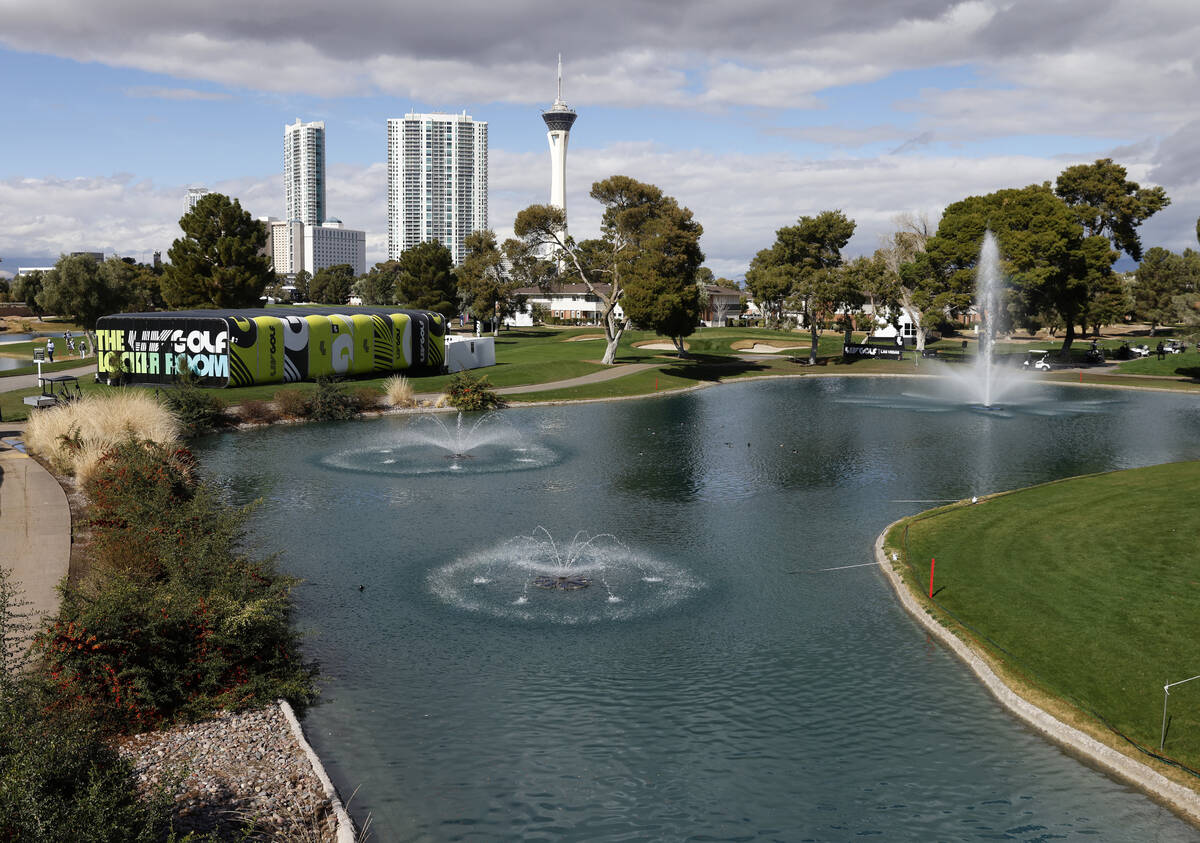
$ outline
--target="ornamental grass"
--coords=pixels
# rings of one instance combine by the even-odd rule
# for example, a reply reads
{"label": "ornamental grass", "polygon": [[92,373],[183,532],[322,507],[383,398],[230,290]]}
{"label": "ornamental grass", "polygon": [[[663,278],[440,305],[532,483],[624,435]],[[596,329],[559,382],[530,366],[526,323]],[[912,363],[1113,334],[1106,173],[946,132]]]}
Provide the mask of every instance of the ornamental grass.
{"label": "ornamental grass", "polygon": [[49,462],[55,471],[85,480],[88,472],[104,454],[118,444],[131,439],[172,445],[179,441],[180,427],[176,417],[149,393],[139,390],[123,389],[112,393],[86,396],[79,400],[32,413],[24,437],[28,448]]}
{"label": "ornamental grass", "polygon": [[408,378],[402,375],[394,375],[386,380],[382,386],[388,405],[395,407],[408,408],[416,405],[414,388]]}

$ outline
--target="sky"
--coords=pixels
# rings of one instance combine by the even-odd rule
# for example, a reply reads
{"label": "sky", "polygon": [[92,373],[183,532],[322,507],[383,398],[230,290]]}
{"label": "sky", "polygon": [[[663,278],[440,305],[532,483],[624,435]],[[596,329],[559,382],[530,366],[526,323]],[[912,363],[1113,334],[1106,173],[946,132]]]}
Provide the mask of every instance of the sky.
{"label": "sky", "polygon": [[225,0],[185,5],[146,0],[0,0],[0,275],[74,250],[146,258],[178,237],[186,187],[202,186],[236,197],[253,216],[284,215],[283,131],[296,118],[326,122],[327,214],[367,233],[367,264],[386,259],[386,120],[413,111],[466,112],[489,123],[489,225],[504,239],[519,209],[549,200],[550,158],[541,112],[555,99],[557,54],[563,54],[563,97],[580,115],[569,136],[567,206],[572,233],[579,239],[597,234],[601,207],[587,196],[593,182],[618,173],[656,184],[692,211],[703,226],[706,264],[720,276],[740,280],[756,251],[771,246],[776,229],[823,210],[840,209],[858,224],[846,255],[870,254],[906,211],[937,220],[945,206],[964,197],[1051,180],[1067,166],[1112,157],[1141,185],[1163,185],[1172,204],[1142,226],[1143,245],[1194,249],[1200,205],[1200,4],[1192,0],[723,0],[558,0],[450,0],[446,2]]}

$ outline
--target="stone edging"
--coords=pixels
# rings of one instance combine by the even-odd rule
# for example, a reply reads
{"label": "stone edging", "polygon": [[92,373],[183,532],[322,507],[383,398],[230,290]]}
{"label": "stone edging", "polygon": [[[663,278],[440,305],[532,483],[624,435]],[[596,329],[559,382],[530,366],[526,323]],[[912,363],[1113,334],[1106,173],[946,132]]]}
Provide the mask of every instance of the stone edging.
{"label": "stone edging", "polygon": [[304,735],[303,730],[291,706],[286,700],[280,699],[278,704],[296,739],[311,764],[314,773],[319,780],[328,799],[337,821],[336,843],[355,843],[357,838],[354,825],[326,771],[322,763]]}
{"label": "stone edging", "polygon": [[1151,768],[1061,721],[1019,695],[1003,681],[973,649],[930,615],[916,599],[907,585],[893,567],[893,563],[884,550],[884,540],[889,531],[901,521],[889,525],[878,536],[874,547],[876,560],[908,613],[932,635],[969,666],[990,693],[1011,712],[1049,739],[1085,757],[1109,773],[1132,784],[1179,813],[1193,823],[1200,823],[1200,793],[1173,782]]}

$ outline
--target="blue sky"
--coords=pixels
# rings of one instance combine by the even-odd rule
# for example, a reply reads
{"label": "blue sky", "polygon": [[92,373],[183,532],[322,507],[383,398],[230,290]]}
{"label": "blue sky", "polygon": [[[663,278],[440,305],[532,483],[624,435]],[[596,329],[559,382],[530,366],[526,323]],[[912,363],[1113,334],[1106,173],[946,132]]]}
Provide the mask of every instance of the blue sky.
{"label": "blue sky", "polygon": [[330,214],[368,232],[368,260],[383,259],[386,120],[412,110],[462,111],[490,123],[491,225],[503,238],[517,209],[548,198],[550,161],[539,112],[554,99],[555,52],[564,51],[564,97],[579,113],[568,155],[568,205],[574,233],[587,236],[598,224],[598,208],[586,196],[591,181],[620,172],[658,184],[694,211],[706,229],[703,245],[715,272],[739,278],[753,254],[799,215],[839,207],[859,223],[850,253],[870,253],[900,212],[924,213],[935,220],[944,206],[965,196],[1052,179],[1068,165],[1113,156],[1137,181],[1164,185],[1173,204],[1143,227],[1145,245],[1193,248],[1200,205],[1200,120],[1194,51],[1200,20],[1194,4],[1161,0],[1138,5],[1062,0],[1058,3],[922,0],[862,0],[838,5],[757,0],[734,4],[689,0],[661,8],[617,0],[610,4],[516,2],[501,13],[481,0],[462,0],[434,9],[401,9],[373,0],[351,2],[331,25],[326,5],[304,0],[276,8],[215,0],[199,12],[133,0],[45,4],[0,0],[0,91],[7,128],[0,143],[0,272],[19,262],[84,249],[140,256],[171,246],[186,186],[201,185],[235,195],[254,215],[282,214],[282,127],[296,118],[326,121]]}

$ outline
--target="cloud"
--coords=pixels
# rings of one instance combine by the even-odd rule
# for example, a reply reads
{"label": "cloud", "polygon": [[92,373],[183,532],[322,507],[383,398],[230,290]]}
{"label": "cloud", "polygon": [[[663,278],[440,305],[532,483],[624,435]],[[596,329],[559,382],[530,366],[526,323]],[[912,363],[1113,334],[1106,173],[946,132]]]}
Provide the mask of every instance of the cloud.
{"label": "cloud", "polygon": [[218,101],[232,99],[231,95],[223,92],[212,92],[186,88],[174,88],[150,86],[136,86],[125,88],[123,92],[127,96],[133,98],[149,98],[179,101]]}
{"label": "cloud", "polygon": [[350,14],[332,14],[326,2],[295,0],[287,4],[213,0],[202,5],[152,3],[147,0],[60,0],[52,5],[0,0],[5,22],[0,42],[16,48],[254,90],[334,96],[380,94],[440,103],[542,103],[553,81],[554,52],[566,54],[568,100],[593,105],[718,109],[747,106],[789,110],[816,108],[842,87],[887,79],[903,71],[970,66],[981,82],[961,90],[910,92],[908,108],[924,117],[917,132],[950,126],[962,138],[1034,133],[1087,134],[1118,139],[1140,126],[1140,135],[1171,131],[1192,118],[1199,94],[1194,48],[1200,29],[1200,5],[1172,0],[1145,0],[1135,4],[1104,0],[861,0],[852,3],[782,0],[681,0],[671,3],[565,1],[552,6],[540,0],[461,0],[448,4],[405,4],[360,0]]}

